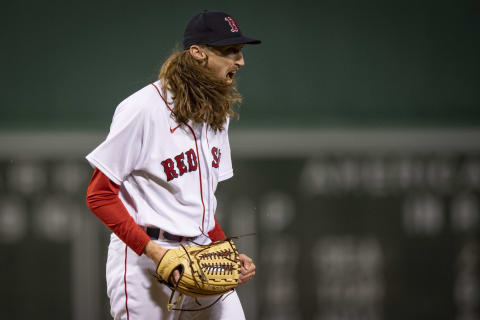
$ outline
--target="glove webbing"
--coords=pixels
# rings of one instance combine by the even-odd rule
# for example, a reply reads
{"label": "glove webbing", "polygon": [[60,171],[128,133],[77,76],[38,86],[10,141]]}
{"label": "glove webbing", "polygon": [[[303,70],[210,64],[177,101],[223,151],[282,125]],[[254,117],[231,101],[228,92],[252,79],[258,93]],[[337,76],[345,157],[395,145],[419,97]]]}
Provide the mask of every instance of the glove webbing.
{"label": "glove webbing", "polygon": [[[183,269],[180,277],[173,287],[169,286],[171,288],[172,292],[168,302],[168,309],[169,311],[173,310],[178,311],[199,311],[204,310],[209,308],[218,302],[225,294],[220,295],[215,301],[207,306],[200,308],[196,309],[192,309],[174,308],[174,306],[182,302],[183,296],[181,292],[174,303],[173,298],[177,287],[180,280],[183,275]],[[194,274],[193,263],[187,251],[184,246],[180,244],[189,260],[189,265],[191,269],[191,274]],[[203,278],[208,284],[208,278],[204,275],[203,271],[200,267],[199,270],[201,273],[200,277],[203,282]],[[202,245],[196,244],[205,248],[203,250],[207,249],[217,242],[206,245]],[[221,241],[228,241],[231,247],[230,240],[233,238],[228,238]],[[194,276],[193,279],[199,288],[200,286]],[[202,306],[196,297],[195,299],[196,303],[200,306]],[[235,290],[233,288],[229,294]]]}

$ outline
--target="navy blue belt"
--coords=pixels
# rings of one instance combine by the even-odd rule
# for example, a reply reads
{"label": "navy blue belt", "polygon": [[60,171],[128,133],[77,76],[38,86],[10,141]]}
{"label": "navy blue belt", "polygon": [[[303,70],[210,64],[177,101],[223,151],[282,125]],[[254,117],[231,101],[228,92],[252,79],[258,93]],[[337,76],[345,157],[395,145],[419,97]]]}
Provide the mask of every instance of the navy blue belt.
{"label": "navy blue belt", "polygon": [[166,231],[160,229],[155,227],[143,227],[143,228],[149,237],[154,240],[158,240],[165,239],[171,241],[177,242],[192,241],[199,237],[198,236],[192,237],[188,237],[176,235],[171,234]]}

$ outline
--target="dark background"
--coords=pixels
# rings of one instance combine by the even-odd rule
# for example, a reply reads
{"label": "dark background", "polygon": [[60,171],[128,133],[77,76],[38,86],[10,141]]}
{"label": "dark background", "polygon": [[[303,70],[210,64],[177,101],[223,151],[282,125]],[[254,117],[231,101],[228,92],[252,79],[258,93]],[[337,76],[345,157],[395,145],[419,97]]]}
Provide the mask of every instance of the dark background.
{"label": "dark background", "polygon": [[0,6],[0,87],[0,319],[107,319],[110,307],[105,292],[105,262],[109,231],[85,208],[84,195],[92,171],[83,157],[105,138],[116,106],[127,96],[154,81],[165,58],[182,39],[185,22],[202,9],[228,11],[236,20],[245,35],[263,40],[263,44],[244,48],[246,67],[238,73],[238,87],[244,98],[240,120],[232,122],[230,133],[235,177],[218,185],[219,220],[229,235],[256,232],[256,236],[238,240],[238,247],[254,258],[258,269],[255,280],[238,290],[248,319],[388,319],[446,319],[467,320],[480,318],[479,246],[480,204],[480,3],[476,1],[241,1],[170,2],[158,1],[5,1]]}

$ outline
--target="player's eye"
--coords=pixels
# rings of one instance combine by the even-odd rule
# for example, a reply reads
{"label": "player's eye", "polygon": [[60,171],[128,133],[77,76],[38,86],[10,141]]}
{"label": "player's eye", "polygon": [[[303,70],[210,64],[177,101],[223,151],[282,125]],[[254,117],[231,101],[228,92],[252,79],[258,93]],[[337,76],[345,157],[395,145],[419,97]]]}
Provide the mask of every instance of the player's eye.
{"label": "player's eye", "polygon": [[238,47],[229,47],[227,50],[228,53],[231,53],[236,54],[240,52],[242,50]]}
{"label": "player's eye", "polygon": [[222,55],[226,55],[237,54],[240,52],[241,52],[242,48],[241,46],[226,46],[228,47],[224,47],[217,49]]}

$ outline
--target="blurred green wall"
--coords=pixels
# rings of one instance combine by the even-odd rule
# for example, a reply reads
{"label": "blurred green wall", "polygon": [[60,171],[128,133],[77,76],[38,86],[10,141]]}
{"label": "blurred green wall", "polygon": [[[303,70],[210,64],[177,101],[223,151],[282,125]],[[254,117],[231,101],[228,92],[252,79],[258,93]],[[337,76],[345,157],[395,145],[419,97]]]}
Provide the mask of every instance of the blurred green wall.
{"label": "blurred green wall", "polygon": [[127,96],[155,79],[162,62],[182,38],[184,25],[187,19],[202,9],[221,10],[231,13],[238,21],[245,34],[263,39],[262,46],[245,48],[247,66],[239,75],[239,87],[245,98],[240,111],[243,119],[234,126],[247,127],[328,127],[363,126],[376,127],[399,126],[476,126],[480,124],[480,43],[479,1],[353,1],[247,1],[235,2],[215,1],[194,2],[180,1],[41,1],[23,0],[3,3],[1,9],[1,88],[0,130],[44,129],[107,130],[116,105]]}
{"label": "blurred green wall", "polygon": [[[238,290],[249,319],[477,319],[479,311],[480,240],[480,152],[478,147],[480,118],[480,18],[480,1],[307,1],[175,2],[153,1],[19,1],[4,2],[0,7],[0,88],[0,283],[0,319],[108,319],[109,309],[104,277],[108,230],[86,209],[84,195],[92,171],[83,157],[105,137],[116,105],[127,96],[154,80],[163,61],[182,38],[185,21],[203,8],[227,11],[237,19],[245,34],[262,39],[263,45],[244,48],[247,66],[238,74],[240,91],[244,94],[240,120],[233,123],[231,136],[235,178],[219,187],[220,223],[230,235],[257,232],[257,236],[239,240],[238,247],[251,254],[259,267],[255,282]],[[318,128],[301,134],[289,128]],[[32,265],[41,276],[30,277]]]}

